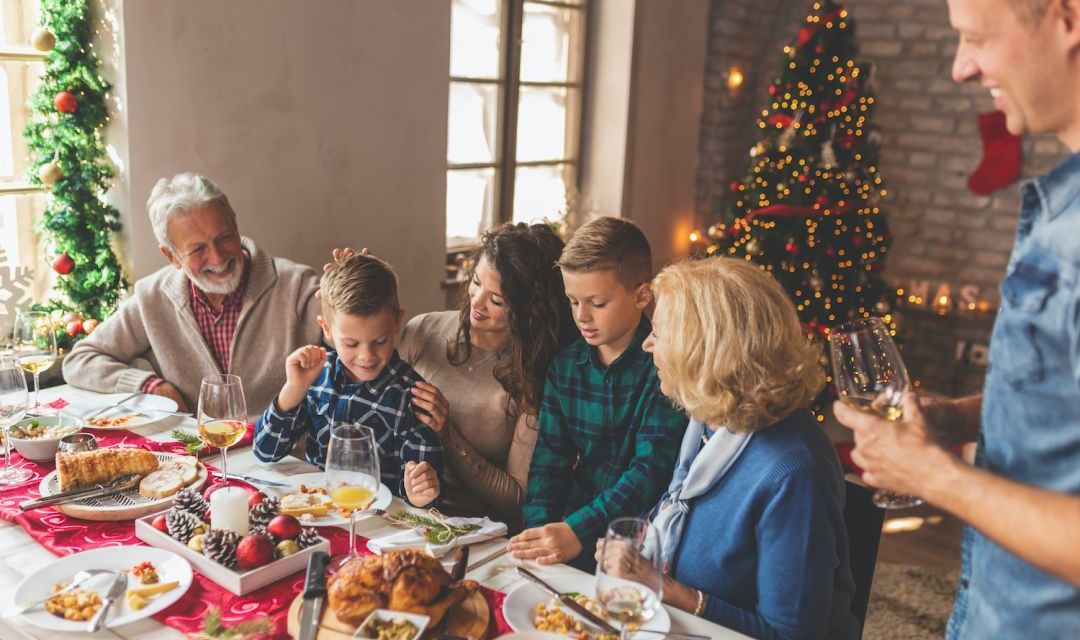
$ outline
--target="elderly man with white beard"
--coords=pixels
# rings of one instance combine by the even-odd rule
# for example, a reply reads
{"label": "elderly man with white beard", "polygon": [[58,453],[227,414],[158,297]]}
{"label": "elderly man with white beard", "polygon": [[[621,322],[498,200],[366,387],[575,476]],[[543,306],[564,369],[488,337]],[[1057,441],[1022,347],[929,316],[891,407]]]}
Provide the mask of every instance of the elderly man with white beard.
{"label": "elderly man with white beard", "polygon": [[249,409],[267,406],[283,384],[285,375],[281,362],[296,348],[322,340],[317,318],[320,306],[315,294],[320,280],[311,268],[265,254],[249,239],[240,235],[235,213],[224,193],[208,178],[187,172],[157,181],[146,206],[161,253],[172,264],[136,282],[131,296],[87,338],[76,344],[63,362],[63,376],[70,385],[100,392],[144,392],[173,398],[183,411],[196,407],[202,377],[219,372],[241,376]]}

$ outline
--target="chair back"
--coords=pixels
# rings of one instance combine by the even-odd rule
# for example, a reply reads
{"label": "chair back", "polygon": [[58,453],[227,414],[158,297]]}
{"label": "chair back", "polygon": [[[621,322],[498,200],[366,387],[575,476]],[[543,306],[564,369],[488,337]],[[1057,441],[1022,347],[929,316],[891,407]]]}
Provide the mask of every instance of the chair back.
{"label": "chair back", "polygon": [[873,503],[873,490],[846,480],[844,517],[848,538],[850,565],[854,581],[855,589],[851,604],[851,611],[860,622],[860,638],[865,618],[875,570],[877,556],[885,514],[885,510],[878,507]]}

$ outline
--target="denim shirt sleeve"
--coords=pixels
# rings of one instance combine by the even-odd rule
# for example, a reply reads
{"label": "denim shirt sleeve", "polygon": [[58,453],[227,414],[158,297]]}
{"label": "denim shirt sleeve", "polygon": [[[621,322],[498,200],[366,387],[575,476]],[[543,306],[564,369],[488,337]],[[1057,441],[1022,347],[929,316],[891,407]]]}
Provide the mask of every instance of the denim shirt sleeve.
{"label": "denim shirt sleeve", "polygon": [[308,430],[310,422],[307,406],[309,400],[306,396],[292,411],[284,412],[278,409],[276,396],[256,423],[253,444],[253,451],[257,459],[264,462],[271,462],[280,460],[290,453],[292,447],[299,437]]}

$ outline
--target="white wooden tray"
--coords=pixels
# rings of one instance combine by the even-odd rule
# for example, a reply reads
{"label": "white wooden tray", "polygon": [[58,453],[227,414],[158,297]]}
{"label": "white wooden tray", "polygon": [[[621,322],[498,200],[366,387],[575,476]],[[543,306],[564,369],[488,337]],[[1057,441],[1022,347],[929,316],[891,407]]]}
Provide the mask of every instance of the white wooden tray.
{"label": "white wooden tray", "polygon": [[225,589],[237,595],[245,595],[266,585],[290,575],[306,569],[309,556],[318,551],[330,552],[330,542],[321,536],[317,544],[253,570],[243,571],[228,568],[195,551],[168,535],[153,527],[152,522],[158,513],[135,520],[136,536],[151,546],[174,552],[190,562],[195,569]]}

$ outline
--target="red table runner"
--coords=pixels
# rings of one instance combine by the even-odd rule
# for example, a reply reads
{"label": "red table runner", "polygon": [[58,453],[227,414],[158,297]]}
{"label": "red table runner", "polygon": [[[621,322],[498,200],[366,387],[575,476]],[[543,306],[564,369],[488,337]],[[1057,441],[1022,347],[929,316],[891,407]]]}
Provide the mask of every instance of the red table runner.
{"label": "red table runner", "polygon": [[[88,521],[69,517],[51,508],[23,512],[18,507],[19,502],[40,497],[38,485],[54,468],[54,464],[29,462],[12,449],[12,464],[33,470],[33,479],[13,488],[0,488],[0,518],[21,525],[33,539],[57,555],[64,556],[90,549],[112,546],[145,545],[135,534],[134,521],[106,522]],[[195,570],[193,584],[180,600],[154,616],[158,621],[186,633],[199,632],[209,607],[219,607],[225,627],[263,615],[268,616],[274,625],[273,640],[289,638],[286,629],[288,609],[302,587],[304,576],[302,571],[246,595],[235,596]],[[176,442],[160,443],[128,431],[87,429],[96,436],[101,447],[117,446],[173,453],[185,453],[184,444]],[[484,588],[483,593],[494,615],[488,629],[488,638],[511,630],[502,616],[501,605],[506,595]],[[323,527],[318,532],[330,541],[332,555],[348,551],[348,532],[338,527]],[[250,424],[248,432],[237,448],[251,443],[252,429]],[[359,537],[357,546],[367,555],[366,539]]]}

